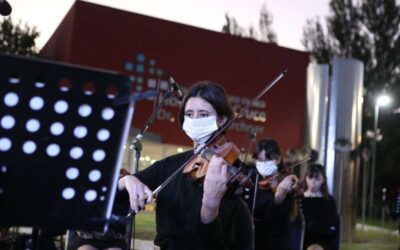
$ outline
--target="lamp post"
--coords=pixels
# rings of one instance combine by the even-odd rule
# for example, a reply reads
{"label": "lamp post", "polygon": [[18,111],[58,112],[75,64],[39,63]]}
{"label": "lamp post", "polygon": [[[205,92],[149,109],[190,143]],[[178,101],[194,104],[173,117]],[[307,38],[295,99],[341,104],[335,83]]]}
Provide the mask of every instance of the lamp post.
{"label": "lamp post", "polygon": [[10,4],[5,0],[0,0],[0,15],[5,16],[7,16],[11,14],[12,10],[12,8]]}
{"label": "lamp post", "polygon": [[367,198],[367,181],[368,183],[367,177],[368,179],[369,162],[371,150],[369,146],[364,146],[362,150],[363,164],[362,193],[362,231],[364,231],[365,225],[366,212]]}
{"label": "lamp post", "polygon": [[378,134],[378,128],[379,108],[381,106],[386,106],[391,100],[389,96],[385,95],[382,95],[377,98],[375,105],[374,116],[374,134],[372,142],[372,161],[371,172],[370,187],[369,208],[369,217],[371,218],[372,216],[373,202],[374,186],[376,162],[376,145]]}

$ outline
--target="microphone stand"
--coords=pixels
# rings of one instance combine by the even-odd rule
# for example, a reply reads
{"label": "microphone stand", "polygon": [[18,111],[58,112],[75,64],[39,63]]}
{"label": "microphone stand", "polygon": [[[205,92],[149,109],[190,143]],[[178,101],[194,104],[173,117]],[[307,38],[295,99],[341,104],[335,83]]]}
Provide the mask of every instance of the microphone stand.
{"label": "microphone stand", "polygon": [[252,214],[253,221],[254,219],[254,213],[256,202],[256,198],[258,190],[259,173],[256,170],[256,176],[254,190],[252,205],[251,216]]}
{"label": "microphone stand", "polygon": [[[170,87],[161,100],[155,108],[152,114],[144,126],[135,137],[131,143],[129,147],[129,166],[130,170],[133,170],[133,174],[137,173],[139,169],[139,160],[141,155],[142,147],[143,149],[141,140],[144,134],[154,121],[160,109],[168,98],[170,98],[174,89],[173,87]],[[134,247],[135,229],[135,218],[134,213],[130,213],[131,217],[132,217],[131,222],[127,226],[127,238],[126,242],[127,250],[130,250],[131,242]]]}

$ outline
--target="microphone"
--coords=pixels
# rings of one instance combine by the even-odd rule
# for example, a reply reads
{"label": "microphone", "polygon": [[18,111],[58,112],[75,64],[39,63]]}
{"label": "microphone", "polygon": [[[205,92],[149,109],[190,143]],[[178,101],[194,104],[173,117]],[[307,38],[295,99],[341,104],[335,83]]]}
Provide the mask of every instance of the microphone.
{"label": "microphone", "polygon": [[11,14],[12,8],[10,4],[5,0],[0,0],[0,15],[5,16],[7,16]]}
{"label": "microphone", "polygon": [[168,80],[169,84],[170,82],[170,87],[169,87],[170,92],[175,92],[178,99],[181,100],[182,100],[183,96],[184,96],[183,91],[179,84],[175,82],[173,78],[171,76]]}

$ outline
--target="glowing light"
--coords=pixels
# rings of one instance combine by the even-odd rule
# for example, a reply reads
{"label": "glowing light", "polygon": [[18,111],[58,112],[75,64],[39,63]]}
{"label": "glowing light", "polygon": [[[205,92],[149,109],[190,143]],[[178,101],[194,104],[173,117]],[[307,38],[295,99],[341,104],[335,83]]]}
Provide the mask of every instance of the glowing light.
{"label": "glowing light", "polygon": [[387,95],[383,95],[379,96],[377,100],[377,104],[380,106],[385,106],[389,104],[391,102],[391,98]]}

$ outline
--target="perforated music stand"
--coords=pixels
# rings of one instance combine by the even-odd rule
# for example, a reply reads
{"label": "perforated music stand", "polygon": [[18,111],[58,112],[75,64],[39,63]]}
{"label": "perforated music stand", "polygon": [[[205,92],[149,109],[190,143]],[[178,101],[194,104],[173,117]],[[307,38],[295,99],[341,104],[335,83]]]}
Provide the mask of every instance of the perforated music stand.
{"label": "perforated music stand", "polygon": [[123,145],[128,135],[133,109],[129,103],[117,104],[116,100],[127,98],[131,93],[128,79],[115,73],[22,57],[0,55],[0,226],[30,226],[44,228],[77,229],[98,229],[100,225],[110,220],[123,153]]}

